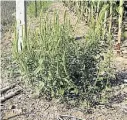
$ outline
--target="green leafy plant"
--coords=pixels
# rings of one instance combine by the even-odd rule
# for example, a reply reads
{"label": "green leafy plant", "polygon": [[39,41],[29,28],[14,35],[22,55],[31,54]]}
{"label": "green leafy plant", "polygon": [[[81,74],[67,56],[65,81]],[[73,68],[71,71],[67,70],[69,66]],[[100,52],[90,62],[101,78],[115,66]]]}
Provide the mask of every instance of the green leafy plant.
{"label": "green leafy plant", "polygon": [[[24,45],[23,49],[19,54],[17,51],[17,37],[15,36],[14,44],[13,49],[13,53],[14,57],[18,64],[20,68],[22,75],[26,77],[29,84],[31,84],[36,90],[39,95],[43,95],[47,96],[51,98],[54,97],[63,99],[68,101],[73,100],[79,103],[83,101],[87,101],[87,106],[91,105],[100,100],[97,95],[101,95],[101,91],[105,89],[108,84],[109,83],[105,84],[105,80],[110,79],[110,73],[107,77],[99,75],[103,70],[107,73],[111,72],[111,68],[109,67],[110,63],[110,59],[104,63],[105,58],[111,58],[109,53],[109,57],[105,57],[101,54],[105,52],[105,47],[102,47],[101,40],[102,42],[102,29],[104,17],[105,10],[107,7],[106,5],[100,13],[98,18],[98,22],[93,18],[92,20],[85,38],[82,43],[82,45],[77,42],[74,38],[72,34],[72,29],[69,18],[65,11],[64,18],[64,22],[62,25],[59,21],[59,17],[57,13],[54,13],[54,17],[53,20],[48,16],[48,12],[46,17],[41,16],[40,21],[40,27],[34,31],[29,31],[27,39],[24,39],[23,44]],[[107,44],[110,45],[110,39],[108,42]]]}

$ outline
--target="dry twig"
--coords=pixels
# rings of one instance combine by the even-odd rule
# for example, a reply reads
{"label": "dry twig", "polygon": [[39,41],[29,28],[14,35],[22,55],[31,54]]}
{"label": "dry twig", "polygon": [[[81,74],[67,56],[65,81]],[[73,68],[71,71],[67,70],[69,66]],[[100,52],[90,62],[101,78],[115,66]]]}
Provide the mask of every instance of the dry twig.
{"label": "dry twig", "polygon": [[83,120],[83,119],[75,117],[76,116],[64,115],[60,115],[59,117],[60,119],[67,118],[69,119],[67,120],[71,119],[76,120]]}
{"label": "dry twig", "polygon": [[0,101],[3,102],[4,102],[9,99],[17,95],[21,92],[21,89],[13,92],[10,92],[10,93],[0,98]]}
{"label": "dry twig", "polygon": [[16,85],[17,84],[13,84],[13,85],[5,87],[5,88],[0,89],[0,92],[1,94],[5,92],[10,89],[14,88]]}

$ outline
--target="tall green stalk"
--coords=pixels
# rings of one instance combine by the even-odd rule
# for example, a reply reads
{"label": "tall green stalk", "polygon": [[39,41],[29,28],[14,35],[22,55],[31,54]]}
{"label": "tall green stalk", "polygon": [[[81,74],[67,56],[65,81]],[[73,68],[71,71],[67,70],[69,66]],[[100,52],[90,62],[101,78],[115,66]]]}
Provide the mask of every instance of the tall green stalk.
{"label": "tall green stalk", "polygon": [[119,9],[119,22],[118,20],[119,24],[118,30],[119,28],[118,33],[118,52],[116,53],[120,54],[120,48],[121,38],[122,30],[122,26],[123,12],[123,6],[124,0],[120,0]]}
{"label": "tall green stalk", "polygon": [[112,0],[110,0],[110,10],[109,14],[110,12],[109,16],[110,14],[109,26],[109,33],[111,33],[112,23],[112,18],[113,14],[112,16],[113,12],[113,4]]}

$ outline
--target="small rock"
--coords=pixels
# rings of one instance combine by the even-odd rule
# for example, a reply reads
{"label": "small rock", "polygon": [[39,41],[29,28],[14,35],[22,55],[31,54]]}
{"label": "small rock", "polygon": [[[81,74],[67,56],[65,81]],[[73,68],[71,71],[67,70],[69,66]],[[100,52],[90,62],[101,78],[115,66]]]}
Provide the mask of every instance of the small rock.
{"label": "small rock", "polygon": [[16,109],[16,107],[17,106],[13,105],[12,104],[11,109]]}
{"label": "small rock", "polygon": [[127,79],[124,79],[124,82],[127,83]]}

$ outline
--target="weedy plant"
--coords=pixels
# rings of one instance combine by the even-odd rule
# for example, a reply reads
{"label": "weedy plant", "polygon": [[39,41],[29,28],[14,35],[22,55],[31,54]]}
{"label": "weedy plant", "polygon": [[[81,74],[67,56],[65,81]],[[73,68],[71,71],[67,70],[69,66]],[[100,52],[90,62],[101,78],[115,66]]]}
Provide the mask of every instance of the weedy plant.
{"label": "weedy plant", "polygon": [[[101,96],[101,91],[105,89],[108,84],[105,80],[109,80],[111,76],[108,73],[108,77],[106,78],[102,72],[109,73],[111,68],[109,67],[110,63],[110,58],[108,62],[103,62],[106,57],[103,59],[104,56],[102,54],[105,50],[101,43],[102,37],[102,33],[103,19],[101,19],[106,11],[102,10],[99,15],[98,20],[100,22],[96,22],[95,23],[96,19],[92,19],[91,24],[85,38],[82,43],[82,45],[77,43],[74,38],[72,34],[72,29],[69,18],[65,11],[64,18],[64,23],[59,23],[59,17],[57,13],[54,13],[54,17],[52,21],[47,13],[46,17],[41,16],[40,21],[40,27],[33,32],[29,31],[28,34],[27,39],[24,39],[23,43],[24,47],[20,53],[17,52],[17,37],[15,36],[13,47],[13,55],[19,66],[22,74],[31,85],[35,88],[38,94],[41,95],[47,96],[51,98],[55,97],[56,98],[60,98],[66,101],[74,100],[76,102],[81,103],[84,101],[86,101],[88,107],[101,99],[97,96]],[[103,68],[102,65],[100,65],[103,64]]]}

